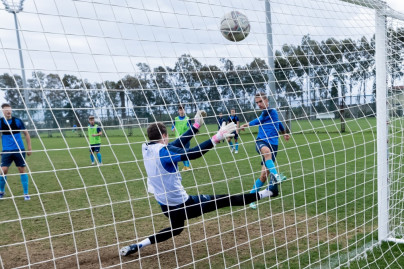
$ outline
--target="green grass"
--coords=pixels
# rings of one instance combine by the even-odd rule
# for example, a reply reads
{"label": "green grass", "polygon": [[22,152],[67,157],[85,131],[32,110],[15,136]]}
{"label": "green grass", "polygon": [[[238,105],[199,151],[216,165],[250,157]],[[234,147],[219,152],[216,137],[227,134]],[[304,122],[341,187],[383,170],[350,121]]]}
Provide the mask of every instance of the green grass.
{"label": "green grass", "polygon": [[[274,199],[261,201],[257,211],[239,207],[223,209],[189,221],[189,226],[175,241],[177,249],[173,251],[173,240],[146,248],[141,253],[141,259],[136,255],[120,260],[117,254],[120,247],[168,226],[168,221],[153,198],[147,194],[145,175],[141,153],[141,145],[144,140],[144,129],[134,129],[131,136],[124,136],[122,130],[107,130],[107,137],[103,138],[102,152],[104,165],[100,167],[89,166],[89,154],[85,138],[69,132],[67,138],[55,134],[50,139],[47,132],[33,139],[34,154],[27,159],[31,173],[30,190],[33,199],[29,202],[23,201],[21,187],[15,166],[9,170],[7,197],[1,201],[0,228],[0,254],[5,268],[27,265],[29,256],[31,263],[48,262],[37,264],[37,268],[47,268],[56,266],[90,268],[115,265],[123,262],[124,266],[150,268],[158,266],[169,267],[186,266],[194,261],[196,267],[230,267],[239,263],[244,268],[261,268],[270,267],[291,268],[336,265],[378,268],[403,264],[403,247],[385,243],[365,259],[348,264],[354,252],[377,240],[377,196],[375,139],[376,135],[375,118],[357,120],[347,120],[345,133],[339,133],[339,122],[331,120],[323,121],[292,121],[293,138],[287,143],[282,140],[277,160],[278,169],[292,179],[281,185],[281,195]],[[258,129],[252,128],[252,133],[246,132],[241,136],[242,143],[239,155],[231,155],[226,144],[221,144],[202,158],[192,161],[193,171],[182,173],[184,186],[189,194],[234,193],[248,192],[260,171],[260,158],[254,149],[254,137]],[[201,142],[208,138],[204,128],[195,141]],[[212,132],[216,130],[216,126],[211,125],[207,128]],[[397,142],[402,145],[402,138]]]}

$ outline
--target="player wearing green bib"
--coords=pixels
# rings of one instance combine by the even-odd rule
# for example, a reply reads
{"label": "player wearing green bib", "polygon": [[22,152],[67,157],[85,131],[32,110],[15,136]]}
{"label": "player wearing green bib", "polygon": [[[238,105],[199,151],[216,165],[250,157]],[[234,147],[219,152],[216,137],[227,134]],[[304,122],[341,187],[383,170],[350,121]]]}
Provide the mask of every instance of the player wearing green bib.
{"label": "player wearing green bib", "polygon": [[102,131],[100,127],[96,124],[95,125],[95,120],[94,116],[89,116],[88,134],[90,145],[90,156],[92,164],[93,165],[95,164],[95,160],[94,156],[95,152],[97,154],[98,164],[102,165],[102,159],[100,151],[101,139]]}
{"label": "player wearing green bib", "polygon": [[[178,138],[188,130],[190,129],[191,123],[189,117],[185,116],[185,111],[182,105],[178,107],[178,112],[179,116],[176,117],[172,126],[172,131],[174,131],[176,136],[176,138]],[[183,161],[185,167],[181,170],[184,171],[190,170],[190,165],[189,161]],[[190,147],[190,143],[188,140],[188,143],[184,145],[184,148],[188,149]]]}

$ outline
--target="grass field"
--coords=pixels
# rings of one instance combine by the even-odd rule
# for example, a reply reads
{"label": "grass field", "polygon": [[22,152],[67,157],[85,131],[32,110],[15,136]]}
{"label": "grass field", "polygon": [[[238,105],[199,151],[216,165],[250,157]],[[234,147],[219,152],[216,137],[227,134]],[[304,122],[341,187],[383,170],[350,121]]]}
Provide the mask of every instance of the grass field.
{"label": "grass field", "polygon": [[[29,268],[96,268],[100,267],[133,268],[212,267],[273,268],[335,267],[341,265],[352,268],[383,268],[387,265],[397,269],[404,264],[404,245],[383,244],[364,259],[349,260],[377,241],[376,127],[374,118],[347,121],[347,133],[339,134],[339,123],[331,120],[292,122],[293,138],[287,143],[282,140],[277,160],[278,169],[291,179],[281,185],[281,195],[273,199],[260,201],[258,210],[254,211],[246,207],[236,207],[220,210],[189,221],[187,229],[175,239],[145,248],[138,254],[122,258],[118,256],[118,248],[142,239],[170,224],[153,198],[147,194],[141,147],[144,137],[140,129],[135,129],[133,136],[123,136],[120,130],[108,130],[102,146],[103,166],[91,166],[85,138],[74,135],[65,139],[56,133],[51,139],[46,132],[33,140],[34,154],[27,159],[31,173],[30,190],[33,199],[26,203],[22,197],[22,189],[15,166],[9,171],[7,195],[1,202],[0,227],[0,252],[2,265],[6,268],[35,264]],[[202,158],[192,162],[193,171],[182,173],[184,186],[189,194],[238,193],[249,191],[260,172],[260,159],[254,147],[255,128],[241,135],[242,144],[238,155],[232,155],[226,144],[221,144]],[[208,138],[205,129],[195,140],[201,142]],[[213,132],[217,127],[212,125],[208,129]]]}

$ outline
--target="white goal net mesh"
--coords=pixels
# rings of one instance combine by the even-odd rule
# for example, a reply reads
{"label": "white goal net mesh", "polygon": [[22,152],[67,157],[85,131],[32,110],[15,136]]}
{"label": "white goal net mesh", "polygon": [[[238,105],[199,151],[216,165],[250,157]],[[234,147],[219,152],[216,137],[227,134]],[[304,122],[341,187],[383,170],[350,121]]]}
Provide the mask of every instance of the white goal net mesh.
{"label": "white goal net mesh", "polygon": [[[10,104],[13,117],[19,118],[31,137],[32,153],[29,157],[25,131],[20,133],[24,145],[11,156],[5,142],[17,143],[16,135],[4,133],[12,125],[3,109],[2,138],[2,173],[0,182],[0,268],[229,268],[233,267],[246,268],[400,268],[404,263],[404,185],[403,181],[404,81],[404,21],[386,16],[386,63],[376,63],[376,12],[383,12],[384,2],[373,0],[252,0],[221,1],[199,0],[140,1],[117,0],[2,0],[0,31],[0,102]],[[118,255],[122,247],[141,242],[170,225],[159,204],[148,190],[142,147],[148,140],[147,125],[157,122],[165,123],[171,143],[176,135],[173,129],[180,105],[192,123],[197,110],[207,111],[205,123],[190,144],[194,147],[216,134],[220,113],[227,122],[233,110],[241,125],[258,118],[263,111],[255,104],[255,93],[265,92],[291,139],[287,142],[280,133],[275,169],[288,178],[279,187],[279,196],[261,199],[253,210],[249,205],[226,207],[185,221],[183,232],[163,242],[146,246],[128,256]],[[256,150],[258,125],[239,132],[238,141],[222,142],[198,159],[177,163],[184,190],[190,195],[249,194],[265,166]],[[381,242],[378,233],[378,172],[376,73],[377,64],[386,67],[387,130],[388,172],[388,241]],[[239,11],[249,19],[250,33],[243,41],[231,42],[222,36],[219,25],[224,15],[232,11]],[[22,184],[24,173],[28,174],[29,200],[25,200]],[[27,151],[25,172],[16,168],[17,160]],[[96,127],[89,126],[89,116],[94,116]],[[5,184],[2,194],[1,178]],[[91,134],[100,134],[101,140]]]}

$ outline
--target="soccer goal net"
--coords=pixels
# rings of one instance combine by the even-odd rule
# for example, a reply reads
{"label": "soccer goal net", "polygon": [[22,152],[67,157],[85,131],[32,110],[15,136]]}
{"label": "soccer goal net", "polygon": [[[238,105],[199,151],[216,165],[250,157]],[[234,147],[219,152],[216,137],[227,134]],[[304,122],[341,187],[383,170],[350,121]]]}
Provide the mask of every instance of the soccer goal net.
{"label": "soccer goal net", "polygon": [[[0,268],[337,268],[400,268],[404,263],[404,15],[380,0],[254,0],[214,1],[204,0],[136,1],[114,0],[2,0],[0,6],[0,100],[3,105],[1,124],[2,142],[0,186]],[[194,149],[191,160],[183,159],[186,143],[164,145],[166,133],[170,143],[194,124],[195,115],[201,110],[206,112],[205,122],[193,136],[189,146]],[[209,141],[217,132],[222,121],[239,123],[235,138],[211,140],[220,143],[206,152]],[[167,129],[155,144],[149,144],[148,126],[160,121]],[[183,195],[183,202],[170,200],[179,192]],[[122,250],[127,246],[132,254],[123,257]],[[233,197],[217,199],[226,193]],[[273,184],[273,178],[284,181]]]}

